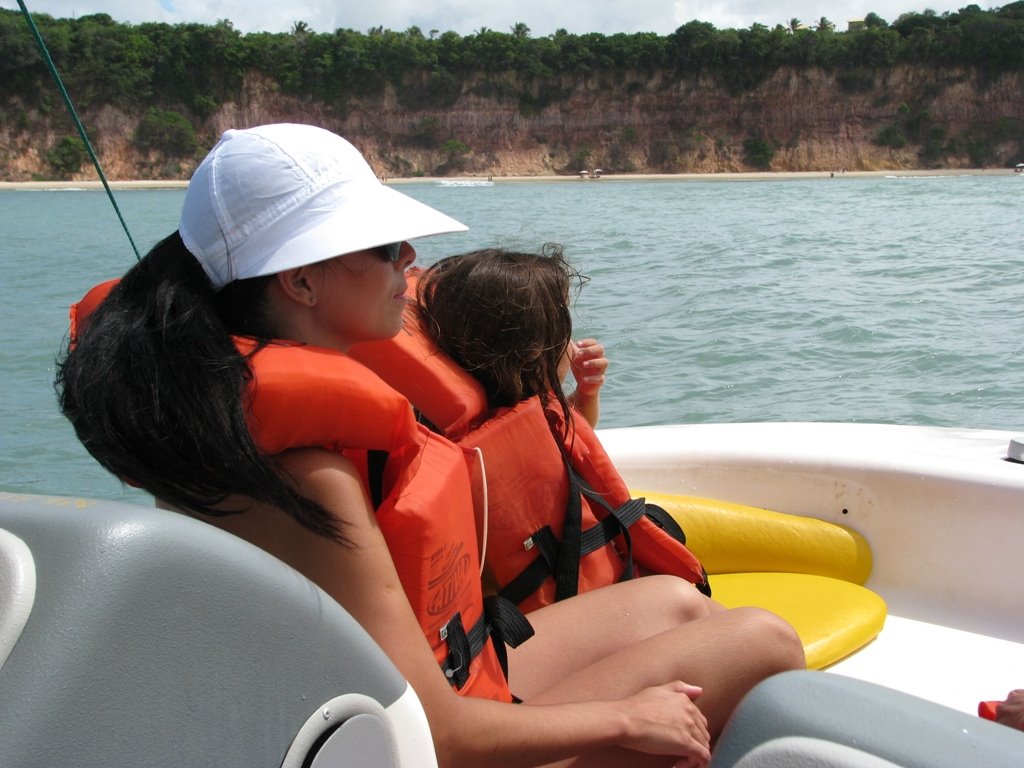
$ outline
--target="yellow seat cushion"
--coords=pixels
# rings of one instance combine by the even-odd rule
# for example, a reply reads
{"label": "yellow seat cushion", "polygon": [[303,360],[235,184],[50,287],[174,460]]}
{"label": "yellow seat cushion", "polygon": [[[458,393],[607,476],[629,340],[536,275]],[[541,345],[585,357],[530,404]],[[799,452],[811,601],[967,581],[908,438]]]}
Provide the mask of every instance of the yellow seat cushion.
{"label": "yellow seat cushion", "polygon": [[636,491],[630,492],[664,508],[684,529],[688,546],[709,573],[713,598],[727,607],[754,606],[770,610],[790,622],[802,640],[809,668],[819,669],[840,660],[872,640],[883,627],[887,610],[881,597],[862,586],[870,575],[872,564],[870,545],[862,535],[850,528],[819,519],[781,513],[744,505],[697,497]]}
{"label": "yellow seat cushion", "polygon": [[820,669],[838,661],[872,640],[883,627],[887,610],[885,602],[875,593],[859,585],[844,580],[809,574],[768,572],[717,574],[711,578],[713,598],[727,607],[755,606],[772,611],[788,621],[796,630],[803,644],[809,669]]}
{"label": "yellow seat cushion", "polygon": [[680,523],[686,535],[688,548],[698,557],[709,574],[774,571],[823,575],[860,584],[865,583],[871,571],[872,563],[870,546],[863,536],[848,527],[813,518],[787,514],[739,504],[696,497],[630,490],[632,495],[662,507]]}

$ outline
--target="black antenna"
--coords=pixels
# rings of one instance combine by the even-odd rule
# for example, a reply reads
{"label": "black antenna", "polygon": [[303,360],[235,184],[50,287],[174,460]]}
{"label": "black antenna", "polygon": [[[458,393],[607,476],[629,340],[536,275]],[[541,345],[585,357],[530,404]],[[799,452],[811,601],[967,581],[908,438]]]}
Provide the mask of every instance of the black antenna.
{"label": "black antenna", "polygon": [[114,197],[101,166],[73,104],[57,71],[47,48],[23,0],[18,0],[18,4],[36,41],[42,55],[64,100],[66,106],[77,128],[79,135],[94,166],[137,259],[141,260],[141,256]]}

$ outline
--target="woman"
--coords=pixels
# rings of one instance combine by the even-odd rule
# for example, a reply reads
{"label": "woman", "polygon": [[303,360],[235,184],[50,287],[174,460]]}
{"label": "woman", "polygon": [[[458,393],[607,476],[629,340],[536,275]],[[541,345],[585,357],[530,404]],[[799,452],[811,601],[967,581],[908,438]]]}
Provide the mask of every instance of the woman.
{"label": "woman", "polygon": [[[675,626],[635,647],[580,637],[569,655],[558,627],[631,610],[629,588],[551,611],[550,629],[538,627],[536,661],[547,683],[518,694],[526,703],[514,705],[486,650],[467,663],[468,648],[437,649],[425,615],[439,600],[413,572],[439,559],[464,576],[475,564],[475,542],[458,539],[412,567],[405,547],[418,547],[417,524],[430,536],[432,506],[415,509],[415,523],[397,515],[410,487],[430,489],[432,472],[415,472],[429,453],[457,484],[469,484],[444,459],[450,443],[416,430],[408,404],[343,353],[357,342],[389,337],[400,331],[406,298],[405,271],[416,257],[409,239],[464,229],[459,223],[380,184],[358,152],[340,137],[310,126],[278,125],[226,133],[192,176],[178,230],[129,271],[78,332],[57,373],[61,405],[88,450],[110,471],[153,493],[161,504],[201,517],[258,545],[306,575],[346,608],[379,644],[413,686],[426,711],[441,766],[607,765],[706,765],[709,755],[708,720],[717,731],[735,703],[736,688],[751,687],[768,672],[799,665],[790,654],[751,662],[729,619],[709,622],[705,633]],[[480,583],[463,578],[456,591],[476,609]],[[379,477],[371,469],[374,451],[387,452],[387,463]],[[475,681],[483,681],[482,697],[467,695]],[[690,676],[704,683],[705,690],[680,681]],[[728,698],[714,690],[730,681]]]}

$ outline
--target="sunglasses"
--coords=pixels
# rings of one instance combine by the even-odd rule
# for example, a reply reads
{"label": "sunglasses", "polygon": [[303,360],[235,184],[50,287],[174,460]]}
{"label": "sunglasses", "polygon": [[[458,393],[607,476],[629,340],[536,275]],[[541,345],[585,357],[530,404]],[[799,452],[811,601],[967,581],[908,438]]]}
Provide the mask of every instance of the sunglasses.
{"label": "sunglasses", "polygon": [[387,258],[392,263],[396,262],[400,259],[403,242],[395,242],[378,246],[378,248]]}

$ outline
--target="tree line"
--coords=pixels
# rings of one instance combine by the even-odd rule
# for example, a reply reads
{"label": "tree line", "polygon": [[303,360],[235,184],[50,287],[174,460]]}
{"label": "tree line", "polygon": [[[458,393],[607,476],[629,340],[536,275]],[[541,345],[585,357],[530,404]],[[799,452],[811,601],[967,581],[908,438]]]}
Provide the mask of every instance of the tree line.
{"label": "tree line", "polygon": [[[390,83],[404,105],[414,108],[442,108],[452,105],[470,81],[487,96],[517,98],[523,111],[536,110],[558,97],[561,78],[578,79],[600,73],[664,73],[676,79],[711,74],[734,94],[753,88],[781,67],[819,67],[843,73],[839,84],[854,91],[869,81],[867,73],[899,64],[977,68],[994,74],[1024,67],[1024,4],[1023,0],[987,11],[974,4],[942,15],[929,10],[904,14],[891,23],[872,13],[850,30],[838,31],[826,17],[807,25],[795,19],[771,28],[757,23],[746,29],[718,29],[708,22],[692,21],[669,33],[571,34],[562,29],[543,37],[532,37],[528,26],[519,22],[506,32],[482,28],[470,35],[419,29],[315,32],[300,20],[288,33],[240,33],[227,19],[214,24],[118,23],[105,13],[66,19],[40,14],[34,19],[70,92],[80,106],[111,104],[127,108],[168,107],[184,110],[190,119],[202,120],[235,94],[247,73],[258,72],[275,82],[286,93],[343,107],[348,98],[378,95]],[[42,106],[53,96],[49,76],[20,12],[0,9],[0,87],[6,99],[16,95],[27,106]],[[485,76],[516,74],[519,86]],[[552,84],[546,88],[527,87],[538,82]]]}

